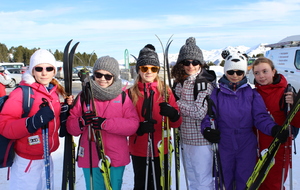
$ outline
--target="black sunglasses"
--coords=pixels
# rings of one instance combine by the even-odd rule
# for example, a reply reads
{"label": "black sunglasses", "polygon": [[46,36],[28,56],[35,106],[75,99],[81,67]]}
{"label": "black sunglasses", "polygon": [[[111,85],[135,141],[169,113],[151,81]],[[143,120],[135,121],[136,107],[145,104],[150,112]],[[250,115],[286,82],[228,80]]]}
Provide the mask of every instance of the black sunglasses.
{"label": "black sunglasses", "polygon": [[229,75],[234,75],[235,72],[237,76],[242,76],[244,73],[244,71],[240,70],[236,71],[232,70],[228,70],[227,73]]}
{"label": "black sunglasses", "polygon": [[190,66],[191,63],[194,67],[195,66],[202,64],[199,62],[201,61],[195,60],[191,61],[187,60],[185,60],[181,63],[185,66]]}
{"label": "black sunglasses", "polygon": [[103,74],[99,72],[95,72],[94,74],[96,78],[102,78],[104,75],[105,80],[110,80],[114,77],[111,75],[107,74]]}
{"label": "black sunglasses", "polygon": [[46,69],[47,72],[50,72],[54,70],[54,67],[40,67],[38,66],[34,68],[36,72],[42,72],[44,68],[45,69]]}

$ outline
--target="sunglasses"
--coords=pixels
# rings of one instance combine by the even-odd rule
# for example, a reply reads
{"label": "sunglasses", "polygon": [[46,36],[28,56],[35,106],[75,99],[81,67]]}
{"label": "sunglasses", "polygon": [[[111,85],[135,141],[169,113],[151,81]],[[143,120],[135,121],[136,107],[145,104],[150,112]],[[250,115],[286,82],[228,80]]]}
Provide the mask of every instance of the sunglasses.
{"label": "sunglasses", "polygon": [[195,60],[191,61],[187,60],[185,60],[181,63],[185,66],[190,66],[191,63],[194,67],[195,66],[202,64],[199,62],[201,61]]}
{"label": "sunglasses", "polygon": [[107,74],[103,74],[99,72],[95,72],[94,75],[96,78],[102,78],[104,75],[105,80],[109,80],[108,81],[112,79],[114,77],[111,75]]}
{"label": "sunglasses", "polygon": [[158,72],[159,68],[160,67],[154,66],[139,66],[140,70],[144,73],[148,71],[148,69],[152,70],[150,71],[154,73]]}
{"label": "sunglasses", "polygon": [[227,73],[229,75],[234,75],[235,72],[237,76],[242,76],[244,73],[244,71],[240,70],[236,71],[232,70],[228,70]]}
{"label": "sunglasses", "polygon": [[54,70],[54,67],[40,67],[38,66],[34,68],[36,72],[42,72],[44,68],[45,69],[46,69],[47,72],[50,72]]}

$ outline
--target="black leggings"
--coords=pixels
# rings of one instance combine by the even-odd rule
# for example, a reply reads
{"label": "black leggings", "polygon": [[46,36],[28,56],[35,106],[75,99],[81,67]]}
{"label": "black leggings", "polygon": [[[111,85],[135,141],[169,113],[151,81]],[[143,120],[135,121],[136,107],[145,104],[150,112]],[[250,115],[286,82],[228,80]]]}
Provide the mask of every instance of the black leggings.
{"label": "black leggings", "polygon": [[[134,190],[145,190],[145,186],[146,168],[146,157],[142,157],[134,156],[132,154],[131,159],[132,157],[132,162],[134,173]],[[154,157],[155,173],[156,182],[157,190],[162,190],[162,188],[160,184],[160,179],[161,173],[160,162],[159,157]],[[154,183],[153,178],[151,158],[149,160],[148,186],[147,190],[154,190]],[[167,155],[166,153],[164,157],[165,161],[164,163],[165,173],[165,186],[167,186],[168,165]]]}

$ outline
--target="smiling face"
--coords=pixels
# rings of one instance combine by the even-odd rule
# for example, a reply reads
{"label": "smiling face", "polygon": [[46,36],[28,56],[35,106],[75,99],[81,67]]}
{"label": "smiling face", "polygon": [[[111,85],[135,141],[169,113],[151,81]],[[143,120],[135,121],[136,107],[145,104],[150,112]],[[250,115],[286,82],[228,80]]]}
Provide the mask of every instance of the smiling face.
{"label": "smiling face", "polygon": [[55,70],[53,66],[53,65],[46,63],[41,63],[43,64],[39,64],[34,67],[32,73],[36,81],[41,84],[45,86],[48,86],[51,81],[55,75]]}
{"label": "smiling face", "polygon": [[273,82],[273,78],[276,72],[276,70],[271,68],[270,64],[268,63],[262,62],[258,64],[253,66],[253,72],[256,82],[261,85],[265,85],[272,84]]}
{"label": "smiling face", "polygon": [[94,72],[94,76],[95,76],[94,78],[97,83],[103,88],[107,88],[109,86],[113,83],[113,79],[114,79],[112,74],[109,72],[105,70],[98,70]]}
{"label": "smiling face", "polygon": [[238,70],[230,70],[226,72],[226,76],[229,81],[233,83],[236,83],[242,80],[245,74],[244,75],[244,71]]}
{"label": "smiling face", "polygon": [[[154,81],[158,74],[158,72],[153,72],[152,70],[156,71],[156,69],[151,69],[151,68],[156,66],[151,65],[145,65],[142,67],[146,69],[142,69],[140,67],[138,74],[139,74],[141,78],[143,83],[150,83],[154,82]],[[147,71],[146,68],[146,66],[147,67]]]}
{"label": "smiling face", "polygon": [[195,74],[201,69],[200,64],[195,65],[191,63],[194,61],[192,60],[187,60],[187,62],[190,62],[188,66],[188,64],[184,64],[183,69],[184,67],[185,72],[187,75],[191,75]]}

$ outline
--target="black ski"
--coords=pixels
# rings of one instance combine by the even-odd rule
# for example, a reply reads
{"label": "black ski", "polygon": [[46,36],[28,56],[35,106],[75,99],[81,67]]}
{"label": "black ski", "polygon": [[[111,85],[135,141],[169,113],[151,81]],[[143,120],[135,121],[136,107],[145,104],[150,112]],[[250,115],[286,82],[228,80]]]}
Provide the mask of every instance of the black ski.
{"label": "black ski", "polygon": [[294,101],[294,104],[287,117],[282,127],[281,131],[277,133],[277,134],[268,148],[267,152],[259,159],[256,165],[252,174],[249,178],[246,184],[246,190],[254,190],[258,189],[262,182],[263,182],[272,166],[273,166],[272,161],[276,154],[281,144],[278,138],[277,138],[279,134],[286,130],[296,114],[299,110],[300,106],[300,91],[299,91]]}
{"label": "black ski", "polygon": [[[75,147],[74,143],[73,136],[66,132],[65,137],[64,154],[63,167],[62,186],[62,190],[66,190],[68,186],[70,190],[74,190],[75,188]],[[69,55],[69,48],[72,41],[73,40],[70,40],[65,47],[64,52],[63,62],[64,78],[65,90],[68,97],[72,94],[72,82],[73,62],[74,54],[79,42],[76,43],[72,48]]]}

